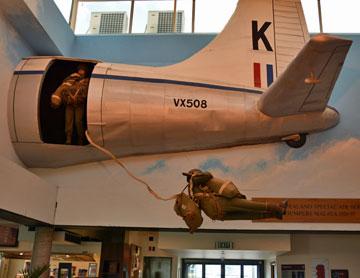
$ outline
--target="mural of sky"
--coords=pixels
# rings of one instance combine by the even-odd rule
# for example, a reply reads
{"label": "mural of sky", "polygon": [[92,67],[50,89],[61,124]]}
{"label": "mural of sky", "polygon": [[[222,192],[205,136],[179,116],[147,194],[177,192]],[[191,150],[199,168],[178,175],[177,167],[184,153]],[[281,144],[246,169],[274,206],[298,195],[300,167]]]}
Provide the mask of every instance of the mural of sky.
{"label": "mural of sky", "polygon": [[360,165],[360,115],[359,111],[360,101],[360,36],[344,36],[354,41],[341,74],[336,85],[329,104],[337,109],[341,115],[341,120],[339,125],[328,131],[308,136],[308,140],[305,146],[299,149],[293,149],[282,143],[238,147],[229,149],[206,151],[182,154],[168,155],[164,155],[139,172],[145,179],[149,179],[158,184],[167,177],[171,180],[181,172],[196,168],[211,172],[216,176],[232,180],[244,191],[250,195],[276,196],[283,195],[290,190],[293,195],[309,197],[309,192],[315,197],[333,197],[341,186],[345,196],[353,197],[354,189],[360,180],[360,173],[355,165]]}

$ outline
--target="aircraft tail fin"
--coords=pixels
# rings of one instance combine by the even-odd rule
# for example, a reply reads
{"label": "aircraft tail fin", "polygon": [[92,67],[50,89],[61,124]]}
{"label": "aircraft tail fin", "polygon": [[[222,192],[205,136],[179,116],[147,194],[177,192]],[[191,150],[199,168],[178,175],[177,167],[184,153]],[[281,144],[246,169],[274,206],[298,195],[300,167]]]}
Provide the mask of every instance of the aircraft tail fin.
{"label": "aircraft tail fin", "polygon": [[337,79],[339,75],[348,52],[351,46],[352,41],[332,36],[324,35],[317,35],[308,42],[294,60],[290,64],[284,72],[262,96],[259,101],[259,110],[272,117],[291,115],[307,112],[323,111],[326,107]]}
{"label": "aircraft tail fin", "polygon": [[168,72],[184,78],[195,79],[204,82],[219,83],[234,86],[243,86],[249,88],[257,88],[265,90],[284,70],[290,62],[297,54],[308,40],[309,36],[300,0],[239,0],[236,10],[222,32],[204,48],[183,62],[167,67]]}

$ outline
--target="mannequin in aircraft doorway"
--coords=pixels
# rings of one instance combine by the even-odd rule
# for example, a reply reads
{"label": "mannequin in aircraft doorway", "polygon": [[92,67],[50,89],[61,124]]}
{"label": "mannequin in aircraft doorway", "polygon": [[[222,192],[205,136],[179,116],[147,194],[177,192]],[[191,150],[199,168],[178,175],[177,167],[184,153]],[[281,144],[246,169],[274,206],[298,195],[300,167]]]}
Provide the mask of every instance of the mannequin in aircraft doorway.
{"label": "mannequin in aircraft doorway", "polygon": [[85,111],[89,81],[88,75],[89,73],[89,68],[84,64],[80,64],[78,67],[76,72],[67,77],[52,95],[51,98],[51,105],[54,109],[59,108],[61,104],[65,104],[65,124],[66,144],[72,144],[73,133],[74,129],[74,124],[76,129],[77,135],[77,145],[84,145],[86,140],[85,135],[85,130],[84,121]]}

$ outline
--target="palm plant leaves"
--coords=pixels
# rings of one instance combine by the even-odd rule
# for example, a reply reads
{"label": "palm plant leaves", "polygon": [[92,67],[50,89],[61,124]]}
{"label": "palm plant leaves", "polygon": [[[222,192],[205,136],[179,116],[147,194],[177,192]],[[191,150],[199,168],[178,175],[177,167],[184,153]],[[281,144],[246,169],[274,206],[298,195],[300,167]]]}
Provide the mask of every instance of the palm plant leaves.
{"label": "palm plant leaves", "polygon": [[29,270],[24,269],[20,271],[24,278],[38,278],[47,271],[48,271],[49,267],[49,265],[45,265],[41,266],[35,267]]}

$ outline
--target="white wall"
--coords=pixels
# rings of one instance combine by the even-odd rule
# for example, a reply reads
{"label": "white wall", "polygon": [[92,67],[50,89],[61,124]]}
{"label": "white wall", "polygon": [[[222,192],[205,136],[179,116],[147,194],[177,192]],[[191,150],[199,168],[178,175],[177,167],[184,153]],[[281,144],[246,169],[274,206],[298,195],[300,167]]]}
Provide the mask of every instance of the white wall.
{"label": "white wall", "polygon": [[[179,264],[178,257],[174,254],[161,249],[159,246],[159,232],[151,232],[129,231],[131,232],[126,232],[125,243],[129,244],[133,244],[141,247],[140,268],[141,272],[143,272],[144,257],[161,257],[172,258],[172,270],[171,277],[176,278],[180,266]],[[149,246],[153,246],[156,248],[155,251],[149,251]],[[153,236],[155,241],[149,242],[149,236]]]}
{"label": "white wall", "polygon": [[20,166],[14,162],[0,156],[0,186],[1,190],[0,199],[0,209],[2,209],[47,223],[53,223],[54,221],[56,198],[57,190],[56,186],[50,184]]}
{"label": "white wall", "polygon": [[9,261],[9,265],[8,272],[6,278],[15,278],[18,273],[20,273],[20,270],[24,269],[25,263],[27,261],[20,259],[10,259]]}
{"label": "white wall", "polygon": [[0,199],[0,208],[9,211],[48,223],[53,223],[54,219],[57,188],[50,184],[23,168],[21,163],[15,153],[10,138],[7,119],[8,107],[8,90],[13,71],[22,58],[33,55],[33,51],[8,21],[0,7],[0,32],[1,36],[0,47],[0,140],[0,186],[1,190]]}
{"label": "white wall", "polygon": [[[163,202],[154,198],[143,185],[133,180],[116,164],[111,161],[107,161],[55,169],[30,169],[36,174],[51,183],[59,184],[58,205],[55,223],[59,225],[104,226],[174,228],[186,228],[185,224],[181,218],[176,215],[173,209],[174,201]],[[250,146],[226,150],[210,151],[130,158],[122,159],[131,171],[152,185],[155,190],[163,196],[170,196],[180,192],[185,184],[185,180],[181,173],[192,168],[197,168],[201,162],[211,157],[225,157],[235,162],[238,156],[255,161],[257,156],[267,156],[275,151],[273,149],[281,144],[269,144],[264,146]],[[225,179],[232,179],[248,197],[280,197],[295,198],[299,197],[308,198],[320,197],[339,198],[349,198],[360,195],[359,188],[352,185],[346,185],[353,190],[344,190],[345,186],[340,187],[335,185],[323,184],[317,187],[308,187],[301,190],[301,180],[295,180],[300,185],[296,188],[291,188],[287,181],[280,183],[269,185],[265,182],[248,186],[242,182],[241,178],[231,176],[215,171],[216,175]],[[213,221],[203,214],[204,222],[201,229],[266,230],[360,230],[360,224],[274,223],[253,223],[249,221]],[[165,160],[163,167],[156,168]],[[287,180],[291,177],[283,174]],[[323,164],[316,163],[318,168]],[[328,172],[332,168],[327,168]]]}
{"label": "white wall", "polygon": [[322,234],[297,234],[292,236],[292,250],[290,253],[279,256],[277,259],[278,277],[280,277],[281,264],[306,264],[306,270],[305,277],[312,277],[311,272],[312,259],[328,259],[330,269],[349,269],[349,277],[359,277],[360,269],[360,235],[345,234],[341,235],[334,234],[330,235]]}
{"label": "white wall", "polygon": [[231,233],[197,233],[193,234],[187,233],[159,232],[159,243],[158,245],[160,249],[169,250],[215,250],[215,243],[219,241],[230,241],[234,243],[233,251],[237,250],[242,251],[258,251],[285,252],[290,250],[290,236],[287,234],[265,234],[237,233],[239,234]]}

